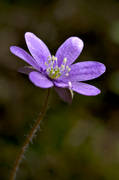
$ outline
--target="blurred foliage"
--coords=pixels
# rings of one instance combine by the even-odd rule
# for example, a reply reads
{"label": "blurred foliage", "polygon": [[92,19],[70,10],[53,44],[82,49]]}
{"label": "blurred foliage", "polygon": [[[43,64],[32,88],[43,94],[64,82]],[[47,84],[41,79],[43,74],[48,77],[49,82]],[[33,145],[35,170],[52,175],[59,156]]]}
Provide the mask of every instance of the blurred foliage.
{"label": "blurred foliage", "polygon": [[119,96],[119,72],[117,71],[118,72],[113,72],[110,77],[109,80],[108,84],[109,83],[110,90],[116,94],[118,94]]}
{"label": "blurred foliage", "polygon": [[114,42],[119,44],[119,21],[114,22],[112,23],[112,27],[110,29],[110,35],[112,39],[113,42],[114,40]]}
{"label": "blurred foliage", "polygon": [[106,65],[107,69],[106,73],[99,78],[90,82],[100,88],[102,92],[99,96],[93,97],[87,97],[75,94],[73,102],[70,106],[61,101],[57,95],[52,89],[52,95],[50,99],[49,109],[45,118],[41,124],[41,128],[35,139],[33,144],[31,144],[21,165],[17,177],[18,180],[37,180],[41,179],[46,180],[88,180],[119,180],[119,59],[119,0],[102,0],[98,1],[92,0],[88,1],[84,0],[41,0],[37,1],[27,0],[1,0],[0,5],[0,94],[0,180],[5,180],[9,179],[9,175],[15,159],[18,153],[27,133],[35,120],[38,116],[45,98],[46,90],[41,89],[36,87],[28,80],[27,76],[18,73],[17,69],[25,64],[24,62],[11,54],[8,48],[12,45],[18,45],[27,50],[23,34],[27,31],[31,31],[44,41],[45,41],[53,55],[61,43],[69,37],[74,35],[80,37],[85,43],[84,49],[78,61],[92,60],[102,62]]}

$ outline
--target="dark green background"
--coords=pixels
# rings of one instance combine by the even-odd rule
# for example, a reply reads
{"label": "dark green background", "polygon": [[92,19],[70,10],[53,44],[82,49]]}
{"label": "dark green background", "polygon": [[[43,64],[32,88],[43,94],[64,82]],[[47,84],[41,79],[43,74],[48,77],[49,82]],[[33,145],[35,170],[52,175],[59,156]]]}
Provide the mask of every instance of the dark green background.
{"label": "dark green background", "polygon": [[106,73],[97,79],[90,81],[89,83],[96,86],[101,89],[102,93],[95,97],[87,97],[75,93],[72,104],[68,105],[61,101],[53,89],[47,113],[41,125],[41,129],[27,151],[24,161],[23,160],[17,175],[17,180],[107,180],[119,180],[119,1],[117,0],[52,0],[41,0],[37,1],[27,0],[0,0],[0,180],[5,180],[9,179],[10,172],[17,155],[28,131],[38,116],[45,98],[46,90],[35,87],[28,79],[28,77],[17,72],[18,68],[24,66],[25,62],[14,56],[10,53],[9,48],[12,45],[17,45],[27,50],[24,38],[24,33],[29,31],[34,33],[46,43],[54,55],[59,46],[70,36],[79,36],[84,42],[84,49],[77,61],[83,61],[92,60],[101,62],[105,64],[107,68]]}

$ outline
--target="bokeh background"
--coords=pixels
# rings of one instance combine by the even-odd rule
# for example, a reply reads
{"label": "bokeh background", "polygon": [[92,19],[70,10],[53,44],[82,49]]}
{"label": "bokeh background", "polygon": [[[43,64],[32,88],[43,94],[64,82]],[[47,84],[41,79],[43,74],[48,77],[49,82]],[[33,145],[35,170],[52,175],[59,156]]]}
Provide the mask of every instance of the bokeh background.
{"label": "bokeh background", "polygon": [[41,0],[37,1],[27,0],[0,0],[0,180],[5,180],[9,179],[10,172],[16,157],[25,138],[27,133],[37,118],[42,107],[46,93],[46,90],[35,87],[28,79],[26,75],[21,74],[17,72],[18,68],[24,66],[25,62],[14,56],[10,53],[9,48],[12,45],[17,45],[27,50],[24,38],[24,33],[29,31],[34,33],[46,43],[54,55],[60,44],[64,42],[69,36],[78,36],[84,41],[85,45],[82,53],[77,61],[85,61],[90,60],[99,61],[105,64],[107,68],[106,73],[99,78],[91,81],[89,83],[96,86],[102,90],[101,94],[95,97],[88,97],[76,94],[71,105],[62,102],[53,89],[48,109],[47,114],[41,124],[41,128],[34,141],[30,146],[21,165],[17,175],[17,180],[107,180],[119,180],[119,0],[102,0],[98,1],[94,0]]}

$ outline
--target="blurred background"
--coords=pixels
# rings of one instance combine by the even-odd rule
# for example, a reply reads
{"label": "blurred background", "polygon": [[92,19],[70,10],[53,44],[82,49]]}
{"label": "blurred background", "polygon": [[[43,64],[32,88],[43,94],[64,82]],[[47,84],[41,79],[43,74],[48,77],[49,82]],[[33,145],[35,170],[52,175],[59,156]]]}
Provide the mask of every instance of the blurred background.
{"label": "blurred background", "polygon": [[75,93],[73,101],[71,105],[63,103],[52,88],[52,93],[47,114],[41,124],[40,132],[38,132],[33,144],[31,144],[21,165],[17,175],[17,180],[91,180],[119,180],[119,0],[102,0],[98,1],[94,0],[41,0],[37,1],[27,0],[0,0],[0,180],[5,180],[9,179],[10,172],[19,151],[23,143],[27,133],[39,115],[47,91],[36,87],[29,81],[27,76],[17,72],[18,68],[24,66],[25,62],[16,57],[10,53],[9,48],[12,45],[17,45],[27,50],[24,38],[24,33],[29,31],[34,33],[46,43],[54,55],[59,46],[70,36],[78,36],[84,41],[85,45],[82,53],[76,61],[83,61],[92,60],[101,62],[105,64],[107,68],[106,73],[97,79],[90,81],[89,83],[96,86],[101,89],[102,93],[95,97],[87,97]]}

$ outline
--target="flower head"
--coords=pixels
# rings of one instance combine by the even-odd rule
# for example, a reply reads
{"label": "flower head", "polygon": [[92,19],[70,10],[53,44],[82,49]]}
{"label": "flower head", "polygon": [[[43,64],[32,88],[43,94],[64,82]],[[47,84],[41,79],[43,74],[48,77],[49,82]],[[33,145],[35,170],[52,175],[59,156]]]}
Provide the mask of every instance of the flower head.
{"label": "flower head", "polygon": [[71,37],[66,40],[58,49],[55,56],[50,54],[50,52],[48,48],[44,43],[44,42],[34,35],[33,33],[27,32],[26,34],[25,32],[25,37],[26,43],[31,54],[31,55],[19,47],[15,46],[11,46],[10,49],[12,53],[27,62],[30,66],[26,66],[20,69],[19,71],[23,73],[28,74],[29,78],[33,84],[41,88],[50,88],[54,86],[56,91],[59,95],[64,101],[71,102],[73,95],[73,91],[77,92],[77,93],[89,96],[93,96],[99,94],[100,90],[97,88],[93,86],[86,83],[81,82],[93,79],[98,77],[105,72],[106,67],[102,63],[94,61],[90,61],[80,62],[73,64],[73,62],[77,59],[81,52],[83,48],[83,41],[77,37]]}

